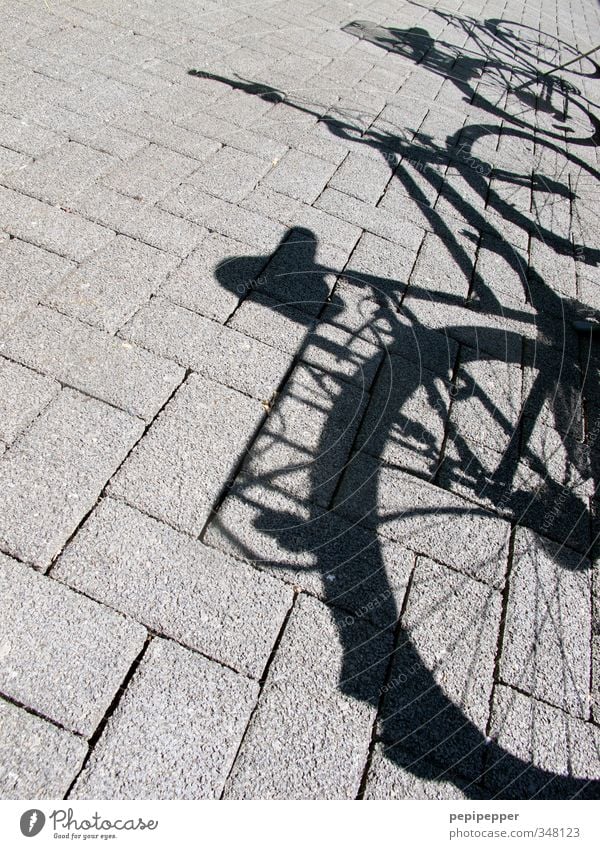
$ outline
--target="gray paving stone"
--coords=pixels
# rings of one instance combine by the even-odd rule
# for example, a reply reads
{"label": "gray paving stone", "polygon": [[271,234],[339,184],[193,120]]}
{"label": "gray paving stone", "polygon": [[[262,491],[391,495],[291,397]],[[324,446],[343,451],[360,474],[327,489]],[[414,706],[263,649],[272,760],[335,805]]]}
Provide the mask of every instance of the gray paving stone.
{"label": "gray paving stone", "polygon": [[277,301],[261,293],[263,277],[259,276],[251,285],[251,293],[239,306],[228,323],[230,327],[293,356],[306,349],[302,345],[311,329],[317,325],[317,320],[291,305]]}
{"label": "gray paving stone", "polygon": [[85,191],[88,186],[114,165],[114,159],[106,154],[74,142],[69,142],[37,159],[31,164],[15,173],[4,177],[4,183],[9,187],[36,197],[48,203],[67,205],[73,196]]}
{"label": "gray paving stone", "polygon": [[522,407],[521,393],[522,373],[517,364],[509,363],[466,350],[456,377],[456,388],[451,413],[451,420],[461,437],[481,443],[498,452],[504,452],[515,435],[515,430],[521,417]]}
{"label": "gray paving stone", "polygon": [[53,399],[60,389],[59,384],[20,365],[0,358],[0,438],[6,443],[11,443],[35,418]]}
{"label": "gray paving stone", "polygon": [[122,498],[137,507],[191,534],[199,534],[218,496],[241,460],[248,444],[263,418],[264,410],[258,402],[199,375],[192,375],[161,414],[138,447],[131,454],[111,485],[110,493]]}
{"label": "gray paving stone", "polygon": [[2,764],[0,771],[0,793],[3,799],[53,799],[62,798],[80,769],[87,751],[87,745],[82,739],[39,718],[5,701],[0,699],[0,757]]}
{"label": "gray paving stone", "polygon": [[276,223],[265,217],[204,193],[194,186],[183,184],[177,190],[161,201],[161,207],[166,210],[231,238],[268,250],[273,250],[283,236],[285,231],[282,225]]}
{"label": "gray paving stone", "polygon": [[144,628],[23,565],[3,556],[0,565],[0,581],[2,585],[2,638],[3,653],[0,671],[0,688],[4,694],[71,730],[88,737],[93,733],[113,699],[128,669],[143,646],[146,633]]}
{"label": "gray paving stone", "polygon": [[416,250],[419,246],[423,237],[423,231],[408,220],[399,218],[397,214],[391,214],[364,202],[332,189],[326,189],[316,202],[317,208],[377,235],[404,246],[409,249]]}
{"label": "gray paving stone", "polygon": [[261,185],[241,203],[243,207],[261,214],[291,227],[304,228],[313,232],[316,240],[320,243],[326,242],[349,254],[356,243],[361,233],[360,228],[355,225],[287,196]]}
{"label": "gray paving stone", "polygon": [[0,343],[0,352],[7,356],[91,395],[147,420],[153,417],[184,377],[183,369],[152,354],[40,305],[28,311],[7,331]]}
{"label": "gray paving stone", "polygon": [[427,762],[423,763],[423,759],[405,752],[397,745],[387,747],[381,743],[376,743],[367,776],[364,794],[365,800],[449,800],[465,800],[473,797],[473,788],[469,787],[467,792],[463,791],[459,785],[466,785],[467,781],[457,782],[449,779],[448,771]]}
{"label": "gray paving stone", "polygon": [[383,192],[392,174],[390,167],[384,160],[380,161],[351,152],[335,173],[329,183],[330,187],[370,203],[376,204]]}
{"label": "gray paving stone", "polygon": [[139,200],[154,203],[167,194],[198,168],[198,162],[194,159],[183,156],[164,147],[152,144],[112,170],[102,178],[102,183],[108,187]]}
{"label": "gray paving stone", "polygon": [[38,125],[35,121],[28,121],[6,114],[0,114],[0,143],[8,148],[37,157],[65,142],[65,138],[57,133]]}
{"label": "gray paving stone", "polygon": [[108,242],[114,236],[111,232],[78,216],[4,188],[0,186],[0,226],[11,234],[36,245],[75,260],[81,260]]}
{"label": "gray paving stone", "polygon": [[227,201],[238,202],[251,192],[257,183],[269,170],[271,163],[262,158],[225,146],[214,154],[185,182],[198,187],[203,191]]}
{"label": "gray paving stone", "polygon": [[379,732],[387,742],[398,742],[401,747],[414,754],[434,759],[468,775],[480,769],[488,718],[501,613],[501,595],[497,590],[424,558],[418,558],[402,621],[403,629],[394,652],[394,663],[384,689],[385,699],[379,721]]}
{"label": "gray paving stone", "polygon": [[429,294],[434,300],[440,294],[454,295],[465,300],[469,292],[470,283],[475,263],[476,243],[463,236],[459,236],[450,240],[442,238],[431,233],[427,233],[410,278],[411,288],[418,287],[421,292]]}
{"label": "gray paving stone", "polygon": [[282,583],[188,537],[120,502],[108,499],[102,502],[57,562],[53,576],[91,597],[140,621],[155,631],[172,638],[252,677],[260,678],[286,613],[292,602],[292,590]]}
{"label": "gray paving stone", "polygon": [[67,273],[75,268],[74,264],[64,258],[13,237],[0,247],[0,291],[2,297],[36,302],[42,298],[46,291],[61,280]]}
{"label": "gray paving stone", "polygon": [[123,236],[117,236],[114,240],[62,280],[41,298],[43,302],[63,313],[114,334],[153,294],[171,271],[179,265],[179,258]]}
{"label": "gray paving stone", "polygon": [[548,349],[545,345],[538,346],[534,341],[526,339],[524,345],[524,359],[523,390],[525,415],[542,422],[576,439],[581,439],[583,435],[582,408],[582,375],[577,360],[567,356],[561,351]]}
{"label": "gray paving stone", "polygon": [[191,312],[160,298],[156,298],[143,307],[120,333],[127,340],[194,369],[212,379],[261,399],[268,399],[278,387],[291,362],[288,356],[206,318]]}
{"label": "gray paving stone", "polygon": [[293,150],[287,153],[263,181],[266,186],[290,197],[311,204],[317,199],[335,171],[334,165],[323,160],[301,152]]}
{"label": "gray paving stone", "polygon": [[[372,528],[382,535],[398,541],[412,550],[429,556],[473,577],[499,587],[503,584],[506,567],[509,525],[486,511],[433,485],[392,467],[383,465],[376,459],[363,454],[355,454],[349,461],[335,500],[338,510]],[[377,500],[367,498],[378,480]],[[452,527],[448,526],[448,516],[452,516]]]}
{"label": "gray paving stone", "polygon": [[497,792],[500,788],[507,796],[515,798],[549,798],[570,799],[573,792],[566,780],[568,776],[593,780],[588,790],[597,793],[600,774],[600,729],[564,713],[558,709],[505,686],[500,685],[495,688],[490,731],[490,735],[503,749],[521,760],[522,764],[531,764],[547,773],[541,776],[523,766],[510,769],[504,757],[493,763],[486,776],[486,784]]}
{"label": "gray paving stone", "polygon": [[5,181],[10,181],[13,172],[20,171],[26,167],[31,160],[28,156],[0,146],[0,177]]}
{"label": "gray paving stone", "polygon": [[161,288],[160,295],[181,306],[222,323],[233,313],[242,297],[254,288],[255,282],[268,258],[256,254],[256,248],[216,233],[211,233],[184,261]]}
{"label": "gray paving stone", "polygon": [[231,766],[258,693],[257,684],[176,644],[164,640],[154,639],[106,728],[72,793],[71,798],[189,799],[218,798]]}
{"label": "gray paving stone", "polygon": [[101,185],[95,185],[91,190],[73,202],[76,210],[86,217],[110,227],[122,233],[159,249],[185,257],[198,246],[206,235],[205,229],[157,207],[126,196]]}
{"label": "gray paving stone", "polygon": [[356,447],[387,462],[426,477],[431,477],[435,475],[441,459],[441,451],[450,401],[449,388],[443,379],[425,369],[418,369],[414,363],[394,356],[385,358],[372,391],[372,396],[359,432]]}
{"label": "gray paving stone", "polygon": [[225,798],[265,798],[354,799],[359,788],[375,713],[369,698],[382,682],[388,655],[391,649],[391,633],[378,633],[358,620],[344,626],[334,612],[314,599],[301,597],[294,609],[268,674],[266,682],[225,789]]}
{"label": "gray paving stone", "polygon": [[100,402],[83,396],[70,390],[64,390],[35,421],[21,438],[4,454],[0,463],[1,497],[0,545],[12,554],[41,568],[47,567],[85,515],[93,506],[102,488],[117,468],[142,432],[141,422]]}
{"label": "gray paving stone", "polygon": [[590,649],[591,625],[589,600],[591,589],[589,561],[524,529],[518,529],[515,538],[514,560],[509,581],[509,596],[499,674],[502,681],[584,719],[589,715]]}
{"label": "gray paving stone", "polygon": [[353,253],[339,285],[345,292],[358,298],[365,297],[402,297],[415,260],[416,252],[369,233],[363,233]]}

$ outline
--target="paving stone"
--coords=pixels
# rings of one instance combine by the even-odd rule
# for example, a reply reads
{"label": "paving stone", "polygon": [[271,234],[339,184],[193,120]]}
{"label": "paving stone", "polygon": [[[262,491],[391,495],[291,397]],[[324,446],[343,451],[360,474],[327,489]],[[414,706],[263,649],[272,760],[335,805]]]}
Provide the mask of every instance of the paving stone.
{"label": "paving stone", "polygon": [[218,798],[232,764],[258,693],[257,684],[174,643],[157,639],[152,643],[118,705],[72,793],[71,798],[189,799]]}
{"label": "paving stone", "polygon": [[385,358],[372,391],[372,396],[358,435],[356,447],[387,462],[426,477],[434,477],[441,459],[441,451],[450,400],[449,388],[441,378],[425,369],[417,369],[415,363],[394,356]]}
{"label": "paving stone", "polygon": [[80,738],[39,718],[8,702],[0,699],[0,757],[3,765],[0,769],[0,791],[3,799],[52,799],[63,798],[82,765],[87,749],[86,743]]}
{"label": "paving stone", "polygon": [[391,176],[390,166],[384,161],[379,161],[351,152],[335,173],[329,183],[330,187],[358,198],[363,201],[376,204],[383,192]]}
{"label": "paving stone", "polygon": [[360,228],[341,219],[261,185],[241,203],[243,207],[281,222],[291,227],[312,230],[315,239],[319,242],[326,242],[341,250],[346,251],[348,255],[356,243],[361,233]]}
{"label": "paving stone", "polygon": [[[500,685],[495,688],[490,731],[490,735],[502,748],[486,774],[486,785],[494,792],[501,792],[506,798],[547,798],[570,799],[577,792],[584,799],[587,791],[592,794],[588,798],[597,798],[600,770],[600,729],[564,713],[558,709],[505,686]],[[582,790],[581,784],[575,787],[567,781],[568,776],[577,779],[591,779],[592,783]],[[515,764],[505,756],[505,752],[519,759]]]}
{"label": "paving stone", "polygon": [[65,137],[38,125],[33,121],[29,121],[5,114],[0,114],[0,143],[8,148],[33,156],[40,156],[65,141]]}
{"label": "paving stone", "polygon": [[447,770],[425,761],[420,757],[408,754],[397,745],[387,747],[381,743],[377,743],[374,749],[367,777],[363,799],[369,800],[402,800],[406,799],[417,800],[465,800],[473,797],[478,798],[477,789],[463,779],[451,780]]}
{"label": "paving stone", "polygon": [[3,654],[0,672],[0,688],[6,695],[71,730],[88,737],[93,733],[113,699],[127,671],[142,648],[146,634],[144,628],[23,565],[2,556],[0,567],[0,581],[2,585],[2,638]]}
{"label": "paving stone", "polygon": [[[286,153],[288,149],[287,145],[267,137],[246,127],[241,127],[230,121],[202,112],[190,117],[178,121],[193,133],[212,140],[263,159],[272,164]],[[259,125],[256,129],[260,129]]]}
{"label": "paving stone", "polygon": [[64,390],[35,421],[21,438],[3,455],[0,466],[2,512],[0,545],[15,556],[42,568],[49,565],[83,517],[92,507],[102,488],[117,468],[142,432],[141,422],[96,400],[90,399],[70,390]]}
{"label": "paving stone", "polygon": [[86,261],[74,272],[66,277],[42,298],[44,303],[66,314],[111,333],[115,333],[152,295],[171,271],[179,265],[179,258],[123,236],[117,236],[114,240]]}
{"label": "paving stone", "polygon": [[161,414],[144,439],[127,460],[111,485],[110,492],[152,515],[196,536],[200,533],[221,491],[241,460],[248,444],[264,416],[264,410],[258,402],[199,375],[192,375]]}
{"label": "paving stone", "polygon": [[30,300],[36,302],[42,298],[46,291],[56,284],[70,271],[75,267],[71,261],[13,237],[0,247],[0,291],[2,297],[20,300]]}
{"label": "paving stone", "polygon": [[524,529],[518,529],[515,539],[514,561],[509,581],[509,596],[500,666],[501,681],[585,719],[589,712],[590,651],[591,627],[589,599],[591,590],[589,561]]}
{"label": "paving stone", "polygon": [[[473,577],[499,587],[503,584],[506,565],[509,525],[486,511],[433,485],[392,467],[382,465],[379,461],[364,454],[355,454],[348,463],[335,502],[339,511],[375,529],[379,534],[398,541],[410,549],[427,555]],[[368,498],[377,481],[378,485],[374,498]],[[448,526],[448,515],[453,517],[451,532]]]}
{"label": "paving stone", "polygon": [[162,208],[231,238],[268,250],[273,250],[285,233],[283,226],[255,213],[204,193],[194,186],[184,184],[161,202]]}
{"label": "paving stone", "polygon": [[194,369],[212,379],[261,399],[268,399],[278,387],[290,364],[289,357],[233,330],[175,305],[161,298],[154,298],[149,304],[143,307],[122,331],[122,335],[127,340]]}
{"label": "paving stone", "polygon": [[409,249],[416,250],[419,246],[423,237],[423,231],[406,219],[402,219],[364,202],[332,189],[326,189],[316,202],[316,207],[326,212],[364,229],[374,234],[398,243]]}
{"label": "paving stone", "polygon": [[35,418],[53,399],[60,389],[59,384],[16,363],[0,358],[0,438],[7,443],[11,443]]}
{"label": "paving stone", "polygon": [[86,595],[126,614],[155,630],[257,679],[261,675],[292,599],[292,591],[281,582],[209,548],[120,502],[106,498],[98,507],[57,562],[52,575]]}
{"label": "paving stone", "polygon": [[10,180],[13,172],[20,171],[26,167],[31,160],[28,156],[16,152],[0,146],[0,176],[5,182]]}
{"label": "paving stone", "polygon": [[255,156],[226,146],[222,148],[207,160],[187,181],[190,185],[197,186],[203,191],[222,199],[235,203],[241,200],[250,193],[256,184],[269,170],[271,163]]}
{"label": "paving stone", "polygon": [[0,351],[7,356],[91,395],[150,421],[184,377],[183,369],[154,355],[41,306],[29,310],[5,334],[0,343]]}
{"label": "paving stone", "polygon": [[249,726],[225,789],[225,798],[266,798],[353,799],[358,791],[375,713],[372,700],[382,682],[391,646],[390,631],[378,633],[371,627],[357,620],[346,626],[337,614],[317,601],[301,596],[293,611],[270,669],[257,707]]}
{"label": "paving stone", "polygon": [[300,151],[293,150],[287,153],[263,181],[265,186],[296,199],[311,204],[318,198],[335,170],[333,165],[323,160]]}
{"label": "paving stone", "polygon": [[102,183],[110,188],[143,201],[154,203],[167,194],[198,168],[198,162],[194,159],[183,156],[166,148],[151,144],[126,162],[120,165],[102,178]]}
{"label": "paving stone", "polygon": [[219,148],[219,143],[175,124],[170,120],[164,120],[156,116],[152,116],[142,111],[133,109],[120,111],[114,118],[119,127],[128,132],[136,135],[164,148],[168,148],[176,153],[201,161]]}
{"label": "paving stone", "polygon": [[410,278],[411,290],[416,287],[435,300],[438,293],[452,295],[465,299],[469,293],[470,282],[475,264],[475,256],[476,244],[466,237],[458,237],[451,240],[441,238],[431,233],[427,233]]}
{"label": "paving stone", "polygon": [[516,364],[508,363],[477,353],[466,351],[457,374],[455,391],[451,414],[451,419],[460,437],[479,442],[496,451],[503,452],[514,438],[516,428],[521,416],[521,394],[522,372]]}
{"label": "paving stone", "polygon": [[353,253],[339,285],[349,296],[362,297],[396,297],[400,299],[405,290],[415,259],[415,252],[370,233],[363,233]]}
{"label": "paving stone", "polygon": [[[228,324],[233,329],[292,355],[305,351],[304,343],[310,330],[317,325],[317,320],[293,306],[275,300],[253,289],[260,289],[264,278],[259,277],[251,285],[251,294],[239,305]],[[336,361],[335,354],[330,360]]]}
{"label": "paving stone", "polygon": [[[147,142],[115,127],[104,123],[99,123],[98,115],[84,115],[45,101],[40,103],[25,116],[25,120],[32,121],[44,128],[44,132],[52,131],[63,144],[68,139],[112,156],[117,160],[126,159],[145,147]],[[48,149],[55,149],[58,144],[52,144]]]}
{"label": "paving stone", "polygon": [[205,229],[147,203],[128,197],[101,185],[96,185],[84,196],[77,198],[74,204],[78,212],[90,219],[106,225],[122,233],[159,249],[185,257],[200,244],[206,235]]}
{"label": "paving stone", "polygon": [[492,314],[474,308],[463,306],[445,298],[433,298],[425,292],[411,292],[410,286],[401,310],[416,326],[438,332],[477,351],[481,351],[508,362],[521,363],[523,344],[521,332],[516,332],[514,328],[503,315]]}
{"label": "paving stone", "polygon": [[488,718],[501,613],[501,594],[496,590],[427,559],[418,558],[402,621],[403,625],[389,678],[384,688],[385,698],[379,721],[379,732],[387,742],[399,742],[401,747],[420,757],[424,755],[468,775],[480,770]]}
{"label": "paving stone", "polygon": [[199,248],[192,252],[161,288],[160,294],[174,303],[212,319],[224,323],[235,310],[241,298],[254,288],[255,282],[269,257],[257,255],[255,248],[217,233],[211,233],[201,244]]}
{"label": "paving stone", "polygon": [[70,142],[37,159],[31,164],[15,173],[4,177],[5,184],[11,188],[34,196],[51,204],[68,204],[73,196],[85,191],[88,185],[113,166],[114,162],[113,158],[106,154],[74,142]]}
{"label": "paving stone", "polygon": [[114,236],[110,231],[70,213],[4,188],[0,186],[0,226],[11,234],[36,245],[75,260],[81,260],[108,242]]}

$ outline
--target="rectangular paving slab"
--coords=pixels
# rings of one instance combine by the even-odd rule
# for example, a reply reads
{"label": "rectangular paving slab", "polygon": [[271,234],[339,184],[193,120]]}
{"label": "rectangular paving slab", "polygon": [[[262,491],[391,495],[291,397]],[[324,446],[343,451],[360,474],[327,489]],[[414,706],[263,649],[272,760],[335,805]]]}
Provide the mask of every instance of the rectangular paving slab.
{"label": "rectangular paving slab", "polygon": [[260,399],[268,399],[278,387],[291,362],[291,358],[283,353],[197,314],[157,297],[141,309],[123,329],[120,334],[129,341],[193,369],[206,376]]}
{"label": "rectangular paving slab", "polygon": [[0,664],[0,691],[9,697],[73,731],[88,737],[92,735],[114,697],[126,673],[143,646],[146,634],[143,627],[26,566],[2,556],[0,560],[0,574],[2,614],[0,618],[2,657]]}
{"label": "rectangular paving slab", "polygon": [[34,419],[52,400],[60,390],[60,385],[55,381],[8,360],[0,357],[0,438],[6,443],[11,443]]}
{"label": "rectangular paving slab", "polygon": [[42,306],[38,306],[22,314],[19,320],[11,326],[0,341],[0,353],[146,420],[152,418],[183,379],[184,371],[181,367],[87,325]]}
{"label": "rectangular paving slab", "polygon": [[0,698],[0,794],[3,799],[62,799],[82,766],[88,748],[81,738],[42,719]]}
{"label": "rectangular paving slab", "polygon": [[587,718],[589,714],[591,615],[590,607],[591,577],[589,560],[547,540],[521,527],[515,535],[514,561],[509,582],[509,592],[503,646],[500,662],[500,674],[502,681],[580,717]]}
{"label": "rectangular paving slab", "polygon": [[256,678],[261,675],[292,599],[292,588],[188,537],[118,501],[106,498],[97,508],[57,562],[52,575],[83,593],[142,622],[150,628]]}
{"label": "rectangular paving slab", "polygon": [[144,511],[188,533],[199,535],[217,499],[240,462],[249,443],[264,418],[264,409],[257,401],[199,375],[192,375],[157,419],[137,448],[131,454],[111,485],[110,492]]}
{"label": "rectangular paving slab", "polygon": [[344,626],[341,616],[315,600],[304,596],[300,598],[293,611],[270,669],[256,710],[251,721],[226,787],[224,797],[240,799],[256,798],[353,799],[358,791],[368,749],[374,715],[373,700],[383,679],[391,646],[391,632],[379,632],[359,620]]}
{"label": "rectangular paving slab", "polygon": [[211,799],[219,797],[258,694],[258,684],[169,640],[154,639],[106,727],[70,797],[77,799]]}
{"label": "rectangular paving slab", "polygon": [[0,547],[17,557],[42,568],[47,567],[88,511],[92,508],[103,487],[143,432],[142,422],[101,402],[65,388],[57,397],[0,459]]}

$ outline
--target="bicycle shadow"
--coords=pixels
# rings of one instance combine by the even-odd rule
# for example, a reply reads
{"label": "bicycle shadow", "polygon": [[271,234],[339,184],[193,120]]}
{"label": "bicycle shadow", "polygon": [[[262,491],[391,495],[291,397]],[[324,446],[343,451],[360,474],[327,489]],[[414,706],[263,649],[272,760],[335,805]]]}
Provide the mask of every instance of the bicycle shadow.
{"label": "bicycle shadow", "polygon": [[[520,701],[532,693],[530,671],[538,663],[534,646],[522,655],[510,703],[495,649],[506,644],[504,565],[509,555],[539,576],[554,570],[550,589],[562,593],[560,574],[580,574],[589,592],[589,553],[592,543],[588,457],[582,445],[582,376],[572,364],[580,349],[570,326],[587,311],[576,299],[554,291],[518,247],[505,241],[504,224],[550,247],[557,256],[573,256],[573,240],[544,221],[534,221],[500,192],[501,187],[523,185],[523,175],[509,169],[494,169],[494,185],[482,175],[474,145],[501,132],[496,124],[468,126],[439,143],[425,133],[402,133],[374,123],[363,132],[339,115],[326,117],[269,86],[201,73],[274,103],[284,102],[323,121],[333,136],[377,149],[389,163],[391,150],[401,157],[390,169],[417,218],[442,240],[467,286],[463,295],[353,270],[334,269],[317,260],[319,242],[309,229],[291,230],[259,279],[250,283],[240,300],[252,302],[266,326],[270,315],[284,315],[297,365],[209,530],[213,542],[323,598],[333,614],[343,651],[339,691],[370,706],[379,714],[373,760],[380,754],[416,778],[444,781],[471,798],[597,798],[600,785],[582,774],[575,757],[562,763],[539,741],[549,717],[519,714]],[[479,271],[465,243],[472,231],[488,237],[491,248],[522,281],[523,298],[497,289]],[[482,362],[529,374],[519,409],[507,409],[476,371]],[[474,197],[483,199],[486,211],[450,184],[443,190],[447,207],[462,222],[459,226],[429,201],[429,189],[438,186],[438,169],[450,161]],[[470,416],[454,418],[452,412],[474,401],[478,416],[487,415],[503,448],[460,427]],[[574,715],[587,715],[586,694],[577,694],[577,675],[563,659],[558,688],[575,700]],[[512,124],[502,129],[504,136],[530,143],[533,137],[523,122],[490,103],[489,113]],[[595,168],[569,148],[566,152],[550,136],[534,141],[597,179]],[[543,180],[536,188],[550,197],[572,198],[572,187],[555,178]],[[231,258],[215,271],[223,287],[240,278],[235,266],[248,258]],[[416,553],[416,566],[403,568],[397,543]],[[512,723],[530,722],[524,745],[512,733]],[[457,583],[439,584],[443,566],[457,569]],[[598,266],[600,252],[587,247],[581,262]],[[511,522],[510,538],[489,516]],[[552,619],[552,600],[534,598]],[[478,666],[485,651],[496,659],[484,669]],[[465,500],[436,499],[442,492],[457,493]],[[467,512],[467,530],[455,532]],[[563,736],[569,749],[568,713]],[[498,698],[491,704],[493,674]]]}

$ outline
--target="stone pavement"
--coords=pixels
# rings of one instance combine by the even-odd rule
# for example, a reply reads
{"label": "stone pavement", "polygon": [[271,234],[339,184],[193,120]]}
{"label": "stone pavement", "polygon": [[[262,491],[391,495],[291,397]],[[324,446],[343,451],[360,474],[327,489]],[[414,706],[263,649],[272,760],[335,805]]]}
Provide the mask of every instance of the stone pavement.
{"label": "stone pavement", "polygon": [[0,794],[5,798],[597,798],[600,794],[600,591],[595,484],[600,468],[600,343],[583,325],[600,307],[597,223],[600,67],[587,58],[545,79],[538,76],[596,44],[600,21],[594,0],[418,0],[166,0],[14,1],[0,19],[0,636]]}

